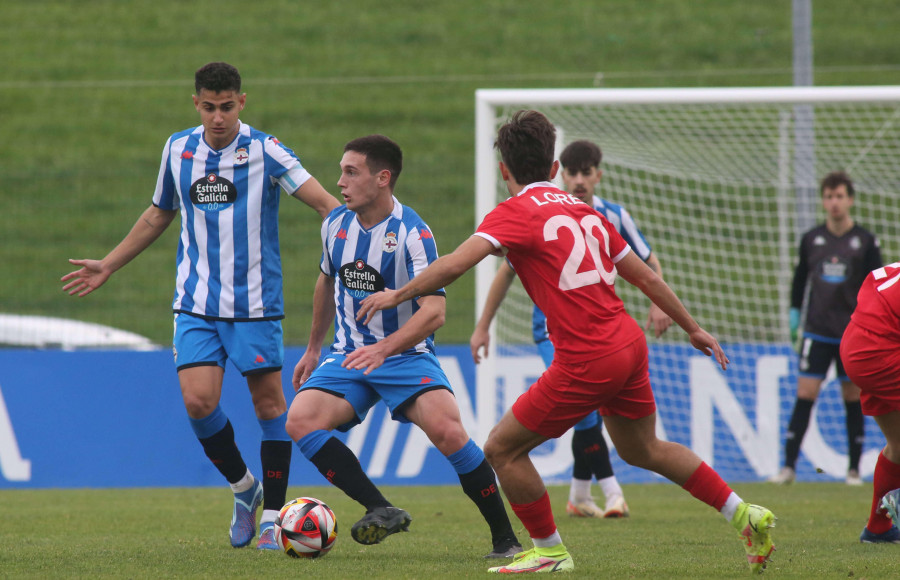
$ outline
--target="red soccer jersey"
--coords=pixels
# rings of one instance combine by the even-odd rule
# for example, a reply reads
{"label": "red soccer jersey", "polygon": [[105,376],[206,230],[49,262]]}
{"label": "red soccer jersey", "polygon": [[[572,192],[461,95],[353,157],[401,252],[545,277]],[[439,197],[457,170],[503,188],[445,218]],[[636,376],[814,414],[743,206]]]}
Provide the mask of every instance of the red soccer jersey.
{"label": "red soccer jersey", "polygon": [[613,353],[643,336],[642,330],[625,309],[614,289],[616,274],[615,263],[622,259],[631,249],[614,227],[593,208],[548,182],[539,182],[528,186],[516,196],[501,203],[485,217],[475,234],[487,239],[498,249],[503,247],[508,250],[507,257],[533,302],[546,314],[548,329],[555,348],[555,358],[561,362],[582,362]]}
{"label": "red soccer jersey", "polygon": [[861,327],[895,342],[900,342],[900,262],[896,262],[870,272],[865,279],[858,294],[857,306],[852,316],[852,321]]}

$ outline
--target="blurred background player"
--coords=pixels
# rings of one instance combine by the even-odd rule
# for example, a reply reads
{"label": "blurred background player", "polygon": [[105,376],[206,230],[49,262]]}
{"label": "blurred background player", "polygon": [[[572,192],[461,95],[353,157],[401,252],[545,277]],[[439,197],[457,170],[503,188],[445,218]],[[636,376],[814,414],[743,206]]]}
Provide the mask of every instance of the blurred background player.
{"label": "blurred background player", "polygon": [[791,289],[790,326],[792,342],[796,343],[801,311],[806,301],[806,314],[799,353],[797,397],[786,434],[784,467],[769,482],[787,484],[794,481],[796,464],[814,405],[829,367],[834,361],[845,405],[849,463],[846,481],[848,485],[862,485],[859,466],[864,440],[864,421],[860,403],[860,389],[847,377],[839,352],[842,335],[856,306],[857,294],[867,273],[883,265],[878,243],[874,234],[855,224],[850,212],[855,198],[854,185],[845,172],[832,172],[822,180],[820,190],[826,216],[825,223],[810,230],[802,237]]}
{"label": "blurred background player", "polygon": [[862,543],[900,543],[900,531],[897,526],[900,503],[900,413],[900,294],[900,263],[893,263],[868,273],[858,294],[857,306],[843,335],[840,347],[840,355],[849,378],[861,389],[862,413],[873,417],[886,437],[886,445],[878,457],[873,477],[873,496],[869,518],[860,536]]}
{"label": "blurred background player", "polygon": [[[574,426],[572,440],[573,472],[566,512],[577,517],[624,517],[629,515],[629,509],[610,462],[608,446],[602,432],[602,419],[595,411]],[[660,262],[629,213],[623,206],[612,203],[595,195],[595,191],[602,177],[601,163],[602,151],[594,142],[579,139],[569,144],[561,153],[562,177],[566,191],[604,215],[641,259],[662,278]],[[470,339],[470,346],[475,363],[480,363],[479,349],[487,356],[489,341],[489,327],[515,277],[515,272],[505,259],[500,265],[491,287],[481,316]],[[552,363],[554,350],[547,328],[546,317],[539,307],[533,306],[533,337],[541,356],[547,367]],[[645,329],[652,327],[657,338],[672,324],[672,320],[655,304],[651,302]],[[598,508],[591,496],[591,474],[596,478],[605,498],[605,509]]]}
{"label": "blurred background player", "polygon": [[[338,185],[346,204],[330,213],[321,229],[323,251],[314,295],[313,320],[307,349],[294,369],[293,383],[298,392],[288,412],[287,431],[302,453],[332,483],[366,508],[366,515],[351,527],[352,538],[362,544],[377,544],[390,534],[407,530],[412,519],[407,512],[390,504],[366,475],[354,453],[330,432],[335,429],[346,431],[363,421],[371,407],[383,399],[396,421],[416,424],[455,469],[464,492],[477,506],[490,527],[493,548],[486,558],[511,557],[522,549],[514,533],[492,470],[482,451],[466,432],[449,382],[435,355],[433,334],[445,321],[445,295],[443,288],[400,305],[367,324],[358,324],[355,313],[362,299],[375,292],[405,284],[438,257],[431,229],[411,208],[402,205],[392,194],[402,168],[402,152],[398,145],[385,136],[373,135],[353,140],[345,146]],[[320,362],[322,343],[333,320],[335,334],[330,353]]]}
{"label": "blurred background player", "polygon": [[[550,438],[559,437],[585,416],[585,409],[599,409],[621,458],[632,465],[657,472],[720,512],[739,533],[751,571],[762,572],[774,548],[769,531],[776,519],[770,510],[744,502],[719,475],[687,447],[655,437],[656,406],[649,379],[647,345],[643,330],[625,310],[613,287],[618,273],[648,296],[689,335],[691,344],[725,369],[729,361],[715,338],[697,324],[674,293],[631,249],[603,216],[550,183],[560,165],[553,158],[556,130],[540,112],[521,110],[499,129],[495,145],[501,153],[500,172],[512,197],[490,211],[476,231],[451,254],[437,260],[402,288],[373,294],[364,300],[357,317],[369,323],[378,312],[446,286],[490,254],[507,256],[532,300],[546,313],[556,352],[551,366],[509,409],[490,433],[484,450],[512,507],[532,538],[534,548],[516,555],[512,564],[490,568],[492,573],[533,573],[567,571],[575,567],[556,527],[547,490],[528,453]],[[568,259],[573,253],[583,257],[575,264]]]}
{"label": "blurred background player", "polygon": [[[166,142],[153,201],[121,242],[102,260],[68,260],[81,268],[62,277],[69,295],[86,296],[158,239],[180,210],[182,218],[176,266],[174,351],[180,386],[190,423],[208,458],[228,481],[234,493],[234,508],[229,537],[234,548],[248,545],[256,533],[256,508],[264,501],[257,548],[278,550],[271,527],[285,500],[292,446],[285,429],[287,407],[281,380],[283,296],[277,220],[281,189],[313,208],[323,217],[339,204],[303,167],[295,154],[276,139],[239,121],[246,99],[236,67],[216,61],[196,70],[194,103],[202,125],[173,134]],[[262,433],[261,451],[262,481],[253,477],[235,443],[233,426],[219,404],[227,359],[245,376]]]}

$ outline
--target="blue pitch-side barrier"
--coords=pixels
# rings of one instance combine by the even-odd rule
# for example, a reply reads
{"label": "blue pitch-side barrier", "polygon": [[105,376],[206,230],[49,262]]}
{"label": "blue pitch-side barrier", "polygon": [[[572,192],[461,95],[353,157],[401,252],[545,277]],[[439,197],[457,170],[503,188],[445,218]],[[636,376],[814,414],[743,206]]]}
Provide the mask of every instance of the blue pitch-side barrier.
{"label": "blue pitch-side barrier", "polygon": [[[186,419],[170,350],[145,352],[115,351],[77,352],[2,350],[0,360],[0,488],[156,487],[161,486],[223,486],[223,480],[206,458]],[[796,358],[786,345],[726,345],[733,365],[724,373],[690,347],[678,345],[651,345],[651,373],[659,409],[658,430],[661,436],[690,446],[729,481],[758,481],[778,470],[784,433],[794,400]],[[391,421],[384,407],[379,404],[366,422],[342,437],[358,455],[365,469],[377,484],[451,484],[459,482],[451,467],[417,429]],[[797,472],[800,480],[835,480],[846,472],[844,413],[836,381],[830,381],[820,396]],[[259,430],[243,378],[228,366],[221,405],[233,423],[239,445],[250,468],[259,474]],[[465,425],[473,433],[477,422],[474,367],[467,346],[440,346],[438,355],[457,393]],[[548,442],[532,454],[547,480],[567,481],[572,469],[567,437],[558,442]],[[325,479],[295,449],[290,476],[291,485],[323,485]],[[867,418],[863,476],[870,476],[884,440],[871,418]],[[622,483],[661,481],[656,475],[626,465],[613,453],[613,464]],[[286,350],[285,393],[291,398],[290,372],[303,351],[291,347]]]}

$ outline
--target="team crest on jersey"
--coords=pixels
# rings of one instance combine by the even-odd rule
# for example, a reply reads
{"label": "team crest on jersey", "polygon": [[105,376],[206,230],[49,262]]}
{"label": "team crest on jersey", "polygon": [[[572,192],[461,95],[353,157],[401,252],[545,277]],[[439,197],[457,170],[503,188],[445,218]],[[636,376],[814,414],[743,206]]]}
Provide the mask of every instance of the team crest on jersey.
{"label": "team crest on jersey", "polygon": [[370,266],[363,259],[357,259],[355,262],[346,264],[341,267],[339,271],[339,276],[342,283],[347,289],[349,294],[357,299],[362,299],[373,293],[385,290],[385,283],[383,278],[379,272]]}
{"label": "team crest on jersey", "polygon": [[189,193],[192,203],[201,210],[208,212],[219,212],[229,207],[237,200],[237,189],[231,181],[214,173],[210,173],[204,177],[194,182],[191,186]]}
{"label": "team crest on jersey", "polygon": [[247,163],[249,159],[249,153],[246,147],[239,147],[234,153],[234,165],[241,165]]}
{"label": "team crest on jersey", "polygon": [[388,253],[392,253],[398,248],[397,234],[393,232],[388,232],[385,236],[383,242],[383,251]]}
{"label": "team crest on jersey", "polygon": [[855,236],[850,239],[850,247],[854,250],[858,250],[861,248],[862,244],[858,236]]}
{"label": "team crest on jersey", "polygon": [[837,256],[832,256],[831,258],[822,262],[821,269],[821,277],[823,281],[834,284],[839,284],[844,282],[847,278],[849,268],[848,264],[843,261]]}

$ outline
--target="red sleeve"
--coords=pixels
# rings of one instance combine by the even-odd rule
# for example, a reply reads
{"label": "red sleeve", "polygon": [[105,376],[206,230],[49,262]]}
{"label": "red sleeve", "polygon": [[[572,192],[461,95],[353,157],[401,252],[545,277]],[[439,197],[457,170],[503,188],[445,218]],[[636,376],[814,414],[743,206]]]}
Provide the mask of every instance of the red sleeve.
{"label": "red sleeve", "polygon": [[515,210],[512,198],[500,204],[486,216],[476,231],[491,238],[507,249],[522,251],[530,248],[533,242],[531,231],[528,225],[530,216],[525,216]]}

